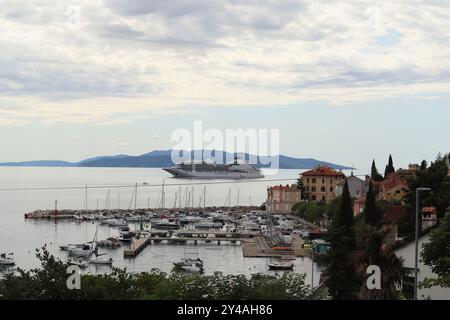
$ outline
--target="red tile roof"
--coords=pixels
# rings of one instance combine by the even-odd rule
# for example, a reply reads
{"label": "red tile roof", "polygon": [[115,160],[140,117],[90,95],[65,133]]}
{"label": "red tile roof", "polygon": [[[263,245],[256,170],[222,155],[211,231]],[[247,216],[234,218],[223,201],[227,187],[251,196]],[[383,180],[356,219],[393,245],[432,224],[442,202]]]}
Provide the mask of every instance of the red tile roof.
{"label": "red tile roof", "polygon": [[286,185],[285,186],[281,185],[277,185],[275,186],[269,187],[268,190],[276,190],[293,191],[299,191],[296,186],[292,186]]}
{"label": "red tile roof", "polygon": [[381,181],[378,181],[374,182],[374,186],[379,188],[390,189],[400,185],[407,189],[408,187],[408,183],[396,173],[392,173],[394,174],[389,175],[389,177]]}
{"label": "red tile roof", "polygon": [[337,171],[330,167],[326,166],[319,166],[311,170],[301,173],[302,176],[334,176],[345,177],[345,175],[341,172]]}

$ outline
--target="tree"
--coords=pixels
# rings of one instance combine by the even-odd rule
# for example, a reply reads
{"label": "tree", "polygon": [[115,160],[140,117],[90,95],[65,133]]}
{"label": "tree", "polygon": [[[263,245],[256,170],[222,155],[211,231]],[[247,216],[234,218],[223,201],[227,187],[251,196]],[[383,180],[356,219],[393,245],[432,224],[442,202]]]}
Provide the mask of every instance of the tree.
{"label": "tree", "polygon": [[375,160],[373,159],[371,170],[371,179],[374,181],[379,181],[383,180],[383,176],[380,174],[379,173],[377,169],[375,164]]}
{"label": "tree", "polygon": [[389,157],[388,164],[385,169],[385,173],[384,178],[387,178],[390,174],[395,173],[395,169],[393,165],[393,162],[392,157],[390,154]]}
{"label": "tree", "polygon": [[297,180],[296,187],[299,191],[300,189],[301,194],[300,195],[300,199],[304,199],[306,198],[305,189],[304,185],[303,180],[300,176]]}
{"label": "tree", "polygon": [[[396,286],[400,285],[403,277],[406,273],[402,259],[396,256],[392,246],[382,243],[386,235],[386,231],[380,230],[361,222],[356,228],[357,241],[358,245],[354,257],[354,263],[356,275],[360,281],[360,285],[359,298],[365,300],[398,299],[399,295]],[[366,269],[371,265],[375,265],[379,267],[381,272],[381,288],[368,290],[366,282],[369,276]]]}
{"label": "tree", "polygon": [[[409,180],[408,185],[409,193],[405,196],[405,200],[407,207],[407,214],[400,219],[398,227],[399,234],[407,239],[413,239],[414,237],[415,223],[416,189],[420,187],[428,187],[432,189],[432,192],[421,193],[420,200],[421,201],[420,206],[435,206],[437,209],[438,218],[443,218],[446,210],[450,205],[450,177],[447,176],[448,170],[445,158],[439,155],[434,162],[431,162],[429,167],[425,170],[419,170],[415,178]],[[418,219],[421,219],[420,214]]]}
{"label": "tree", "polygon": [[432,231],[428,242],[424,243],[421,255],[422,260],[426,265],[430,266],[433,272],[438,275],[438,279],[427,279],[421,284],[425,287],[438,286],[450,288],[450,208],[449,208],[440,226],[436,229]]}
{"label": "tree", "polygon": [[381,211],[377,208],[375,196],[375,193],[373,189],[373,185],[372,182],[369,182],[369,187],[368,191],[366,195],[366,202],[364,216],[364,221],[369,225],[375,227],[379,226],[381,222],[382,218]]}
{"label": "tree", "polygon": [[333,218],[329,236],[330,248],[326,256],[327,266],[324,273],[325,277],[325,283],[331,296],[336,300],[347,299],[355,299],[358,286],[355,276],[353,261],[353,255],[356,244],[354,229],[354,225],[352,203],[347,181],[345,181],[339,210]]}

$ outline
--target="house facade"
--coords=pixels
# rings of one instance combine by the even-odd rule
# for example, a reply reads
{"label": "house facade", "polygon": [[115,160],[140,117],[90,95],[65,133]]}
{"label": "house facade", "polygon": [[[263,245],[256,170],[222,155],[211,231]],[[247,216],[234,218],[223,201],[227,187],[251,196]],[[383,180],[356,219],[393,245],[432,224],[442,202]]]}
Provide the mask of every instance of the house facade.
{"label": "house facade", "polygon": [[301,178],[303,182],[305,190],[305,198],[311,201],[322,201],[327,203],[331,201],[336,198],[336,194],[335,189],[338,182],[345,179],[345,175],[341,172],[335,170],[330,167],[326,166],[319,166],[315,168],[302,173]]}
{"label": "house facade", "polygon": [[301,201],[301,192],[296,186],[282,185],[278,185],[267,188],[266,211],[273,213],[291,213],[293,205]]}
{"label": "house facade", "polygon": [[379,201],[383,200],[389,202],[403,202],[405,196],[409,189],[408,184],[405,179],[401,178],[398,174],[392,173],[389,177],[382,181],[374,182],[374,186],[377,191],[377,200]]}
{"label": "house facade", "polygon": [[336,183],[335,194],[336,192],[336,197],[338,197],[342,195],[345,182],[346,181],[347,181],[349,189],[350,194],[352,198],[357,199],[361,197],[365,197],[366,194],[368,190],[369,186],[370,177],[366,176],[364,180],[359,178],[359,177],[354,176],[352,172],[352,175],[349,177],[345,179],[341,180]]}

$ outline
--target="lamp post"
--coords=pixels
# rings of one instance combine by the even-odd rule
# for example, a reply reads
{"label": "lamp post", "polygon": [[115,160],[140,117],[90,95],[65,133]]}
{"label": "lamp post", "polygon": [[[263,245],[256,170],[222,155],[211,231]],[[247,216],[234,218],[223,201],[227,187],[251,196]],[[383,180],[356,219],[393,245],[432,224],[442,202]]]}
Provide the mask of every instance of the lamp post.
{"label": "lamp post", "polygon": [[422,187],[420,188],[416,188],[416,207],[415,228],[415,267],[414,288],[414,300],[417,300],[418,280],[418,248],[419,228],[419,208],[420,204],[419,200],[420,192],[423,191],[431,191],[431,189],[426,187]]}

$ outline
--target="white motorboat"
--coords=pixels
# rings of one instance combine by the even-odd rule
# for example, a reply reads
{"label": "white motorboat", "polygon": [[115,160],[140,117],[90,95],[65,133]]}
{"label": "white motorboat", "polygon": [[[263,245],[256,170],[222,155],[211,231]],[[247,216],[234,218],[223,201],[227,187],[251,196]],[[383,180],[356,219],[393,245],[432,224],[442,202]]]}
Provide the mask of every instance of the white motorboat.
{"label": "white motorboat", "polygon": [[293,262],[288,263],[284,263],[276,262],[274,263],[272,263],[268,264],[270,270],[293,270],[294,265]]}
{"label": "white motorboat", "polygon": [[8,253],[10,254],[2,253],[4,254],[0,254],[0,265],[5,266],[10,266],[15,265],[15,262],[13,257],[13,253]]}
{"label": "white motorboat", "polygon": [[79,259],[71,260],[70,258],[69,261],[68,261],[70,265],[75,265],[79,267],[84,269],[85,267],[86,269],[89,265],[88,261]]}
{"label": "white motorboat", "polygon": [[95,264],[108,265],[112,265],[113,259],[108,256],[109,255],[103,254],[98,254],[100,255],[96,255],[90,258],[89,259],[89,263]]}
{"label": "white motorboat", "polygon": [[191,272],[195,272],[204,273],[203,262],[204,261],[199,258],[193,259],[195,258],[184,258],[179,262],[173,263],[175,267],[179,268],[184,271]]}
{"label": "white motorboat", "polygon": [[79,248],[83,248],[86,244],[87,245],[91,244],[91,242],[86,242],[88,243],[77,244],[73,244],[61,245],[59,246],[60,250],[65,251],[69,251],[73,249]]}
{"label": "white motorboat", "polygon": [[123,219],[110,219],[108,220],[107,220],[102,221],[112,227],[124,227],[128,226],[127,221]]}
{"label": "white motorboat", "polygon": [[70,250],[69,251],[69,255],[76,257],[89,257],[92,253],[94,249],[92,245],[86,244],[81,248],[74,248]]}

